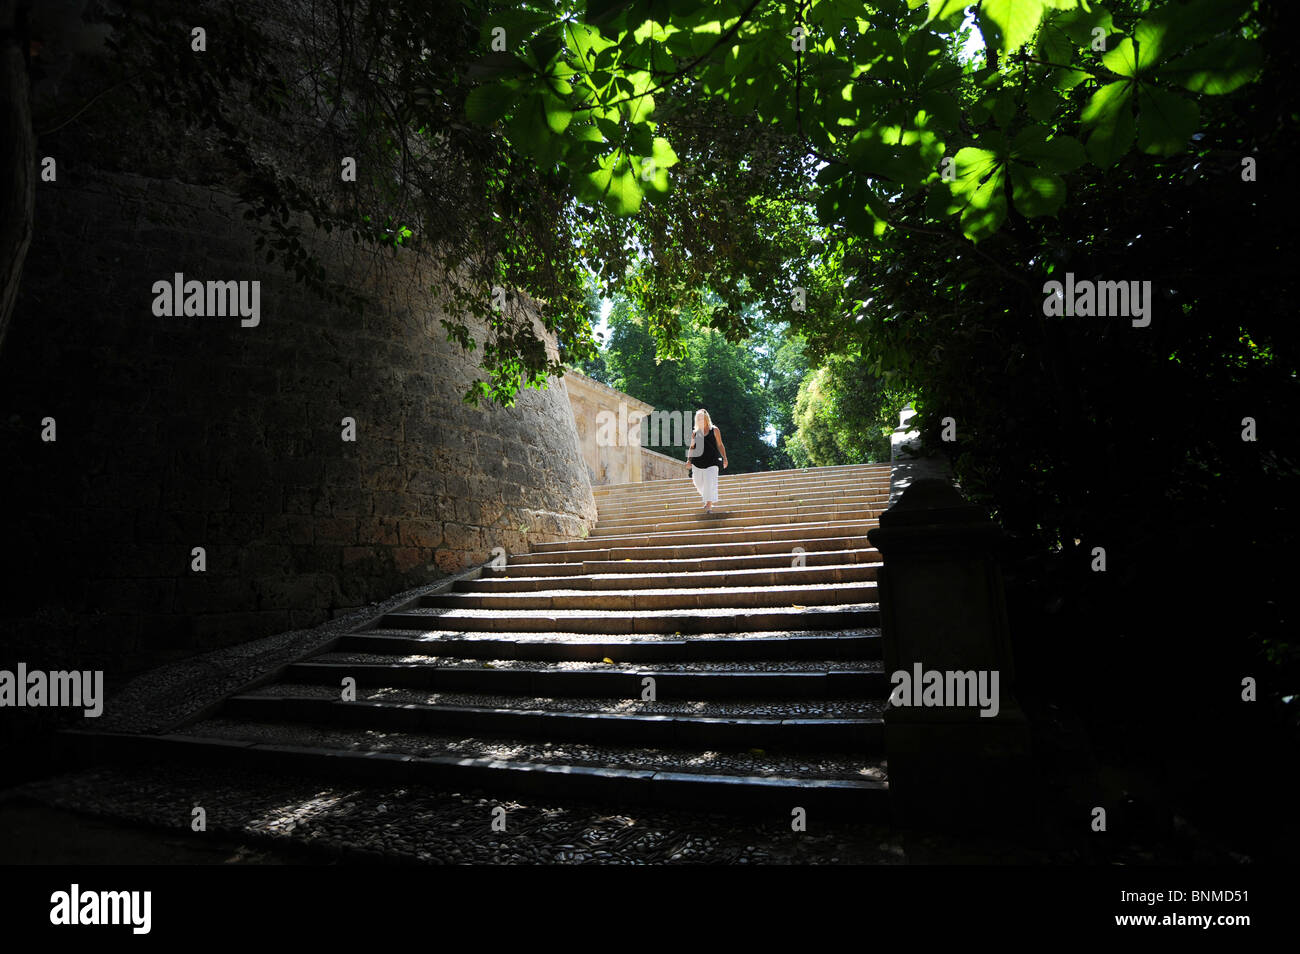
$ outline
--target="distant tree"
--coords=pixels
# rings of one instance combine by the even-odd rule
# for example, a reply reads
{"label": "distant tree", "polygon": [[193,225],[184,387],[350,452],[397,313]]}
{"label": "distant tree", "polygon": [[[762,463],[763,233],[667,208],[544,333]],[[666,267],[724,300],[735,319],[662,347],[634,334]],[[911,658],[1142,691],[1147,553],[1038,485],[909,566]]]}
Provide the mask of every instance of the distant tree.
{"label": "distant tree", "polygon": [[[601,353],[607,373],[606,383],[654,406],[659,411],[682,415],[683,443],[688,441],[695,410],[704,407],[724,434],[731,473],[767,469],[771,464],[775,449],[762,439],[768,423],[769,400],[764,388],[757,353],[746,344],[733,344],[717,331],[692,327],[687,329],[678,358],[663,357],[645,318],[627,298],[617,298],[608,318],[609,341]],[[658,450],[672,456],[684,456],[684,445],[658,446]],[[667,434],[657,435],[661,442],[676,437],[670,427]],[[649,421],[643,430],[643,439],[651,438]]]}
{"label": "distant tree", "polygon": [[769,402],[769,426],[773,434],[773,466],[778,470],[802,465],[795,462],[786,447],[787,442],[796,435],[795,408],[801,385],[808,373],[805,338],[787,331],[780,336],[767,359],[767,368],[764,382]]}
{"label": "distant tree", "polygon": [[890,453],[889,434],[897,422],[897,414],[910,398],[908,394],[891,387],[886,380],[873,375],[860,356],[834,356],[822,366],[810,372],[799,388],[794,411],[795,433],[786,441],[786,449],[796,466],[819,466],[888,461]]}

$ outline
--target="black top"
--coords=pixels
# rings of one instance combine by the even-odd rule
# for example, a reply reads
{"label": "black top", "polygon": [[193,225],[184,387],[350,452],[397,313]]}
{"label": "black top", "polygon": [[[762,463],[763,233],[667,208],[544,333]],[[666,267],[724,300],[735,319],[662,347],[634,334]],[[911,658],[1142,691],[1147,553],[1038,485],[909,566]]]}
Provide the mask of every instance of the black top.
{"label": "black top", "polygon": [[695,467],[703,469],[713,466],[721,467],[723,462],[715,437],[716,427],[713,427],[703,439],[702,445],[699,445],[699,432],[694,432],[694,438],[701,452],[698,456],[690,457],[690,463]]}

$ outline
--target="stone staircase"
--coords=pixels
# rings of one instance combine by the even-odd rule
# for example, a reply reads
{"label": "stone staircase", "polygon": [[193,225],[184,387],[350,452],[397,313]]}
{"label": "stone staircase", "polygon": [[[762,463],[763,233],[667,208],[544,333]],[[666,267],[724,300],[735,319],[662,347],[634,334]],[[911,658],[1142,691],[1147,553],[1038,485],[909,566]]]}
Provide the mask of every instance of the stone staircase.
{"label": "stone staircase", "polygon": [[[375,619],[166,734],[98,736],[96,751],[153,761],[190,758],[284,771],[321,772],[467,788],[709,807],[713,810],[827,808],[861,817],[888,813],[881,716],[889,689],[883,670],[875,579],[880,557],[865,536],[889,501],[889,465],[863,465],[722,476],[718,509],[707,517],[688,477],[596,488],[599,522],[584,540],[544,544]],[[341,698],[346,679],[355,680],[355,700]]]}

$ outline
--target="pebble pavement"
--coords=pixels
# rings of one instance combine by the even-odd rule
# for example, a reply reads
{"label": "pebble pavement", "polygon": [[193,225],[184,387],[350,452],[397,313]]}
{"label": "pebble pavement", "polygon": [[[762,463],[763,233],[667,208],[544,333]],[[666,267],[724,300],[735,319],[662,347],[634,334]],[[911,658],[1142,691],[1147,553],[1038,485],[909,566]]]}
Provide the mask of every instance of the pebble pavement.
{"label": "pebble pavement", "polygon": [[[415,689],[358,687],[358,700],[404,704],[471,706],[505,709],[669,715],[674,714],[711,717],[776,717],[877,718],[883,716],[885,699],[819,699],[814,702],[794,702],[768,699],[686,700],[678,699],[646,701],[624,697],[595,698],[589,697],[540,697],[454,692],[438,692]],[[253,689],[248,695],[270,697],[291,697],[338,700],[339,691],[337,687],[288,683],[279,683]]]}
{"label": "pebble pavement", "polygon": [[[418,786],[336,784],[306,777],[228,772],[204,767],[142,766],[130,768],[100,768],[26,785],[5,794],[10,799],[37,800],[61,809],[91,813],[166,832],[180,838],[233,837],[263,848],[275,845],[307,848],[309,860],[324,863],[521,864],[899,864],[988,855],[991,850],[972,840],[956,846],[950,838],[907,833],[874,823],[824,825],[813,812],[806,832],[793,832],[789,815],[743,819],[725,813],[654,810],[573,801],[492,798],[474,791],[440,791]],[[1037,863],[1050,860],[1046,852],[1032,848],[1001,846],[996,856],[1010,863]],[[197,805],[206,810],[207,832],[191,832],[192,809]],[[505,831],[492,830],[495,809],[504,809]]]}

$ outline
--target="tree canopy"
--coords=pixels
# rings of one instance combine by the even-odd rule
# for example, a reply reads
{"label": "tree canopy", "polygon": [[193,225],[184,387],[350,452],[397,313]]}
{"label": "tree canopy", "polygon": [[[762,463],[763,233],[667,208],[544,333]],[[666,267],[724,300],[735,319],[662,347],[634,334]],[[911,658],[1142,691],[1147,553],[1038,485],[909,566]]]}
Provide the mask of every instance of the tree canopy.
{"label": "tree canopy", "polygon": [[724,434],[731,472],[746,472],[770,468],[776,449],[763,439],[770,420],[771,406],[762,372],[762,355],[749,347],[731,344],[716,330],[692,326],[685,335],[677,358],[661,360],[646,319],[627,298],[618,298],[608,316],[609,339],[599,361],[590,362],[584,370],[599,380],[655,406],[656,411],[679,415],[679,428],[651,427],[651,421],[642,422],[642,443],[670,456],[683,457],[696,410],[704,407]]}
{"label": "tree canopy", "polygon": [[[805,423],[803,445],[781,443],[793,462],[867,454],[888,395],[914,395],[922,431],[953,460],[966,492],[990,506],[1017,540],[1084,568],[1094,547],[1110,547],[1132,574],[1077,575],[1075,600],[1108,588],[1175,593],[1175,582],[1154,569],[1171,546],[1186,549],[1208,532],[1251,563],[1243,586],[1279,584],[1277,557],[1299,538],[1282,502],[1297,486],[1295,279],[1285,241],[1294,231],[1289,173],[1299,106],[1291,73],[1295,5],[1243,0],[607,0],[555,3],[340,0],[331,7],[288,4],[296,45],[234,0],[208,5],[209,53],[197,60],[182,41],[186,4],[154,0],[115,14],[116,81],[195,125],[193,146],[239,191],[269,255],[323,294],[332,283],[288,219],[293,210],[389,255],[432,254],[444,268],[445,332],[483,353],[483,374],[466,396],[502,401],[592,357],[590,273],[603,297],[625,301],[660,360],[658,374],[678,374],[714,332],[730,347],[750,339],[751,360],[736,363],[737,381],[766,381],[768,407],[737,410],[748,421]],[[1073,280],[1148,284],[1149,323],[1052,313],[1049,286]],[[1243,627],[1261,639],[1281,639],[1261,596]],[[532,306],[560,347],[552,359],[535,334]],[[165,162],[168,143],[141,144],[139,162]],[[356,182],[340,181],[339,159],[356,159]],[[779,327],[788,344],[754,345]],[[524,295],[502,307],[500,290]]]}

